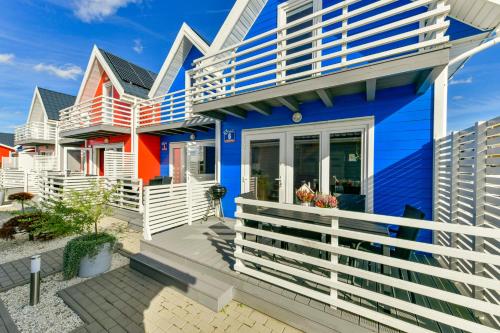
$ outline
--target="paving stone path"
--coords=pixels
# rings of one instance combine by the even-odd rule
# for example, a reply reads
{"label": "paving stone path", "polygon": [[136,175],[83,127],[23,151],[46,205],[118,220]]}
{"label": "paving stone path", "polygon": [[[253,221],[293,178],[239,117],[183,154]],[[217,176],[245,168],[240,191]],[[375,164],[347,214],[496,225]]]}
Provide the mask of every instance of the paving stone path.
{"label": "paving stone path", "polygon": [[0,333],[17,333],[19,332],[16,326],[12,320],[7,310],[2,301],[1,299],[0,302]]}
{"label": "paving stone path", "polygon": [[[20,259],[5,263],[0,265],[0,292],[1,292],[29,283],[30,277],[30,257]],[[63,252],[64,248],[59,248],[48,252],[42,253],[41,276],[42,278],[62,271]]]}
{"label": "paving stone path", "polygon": [[172,289],[126,266],[60,291],[59,294],[64,300],[82,319],[86,324],[74,331],[75,333],[94,332],[149,332],[153,333],[198,332],[259,332],[274,333],[295,332],[299,331],[248,307],[232,301],[222,312],[215,313]]}

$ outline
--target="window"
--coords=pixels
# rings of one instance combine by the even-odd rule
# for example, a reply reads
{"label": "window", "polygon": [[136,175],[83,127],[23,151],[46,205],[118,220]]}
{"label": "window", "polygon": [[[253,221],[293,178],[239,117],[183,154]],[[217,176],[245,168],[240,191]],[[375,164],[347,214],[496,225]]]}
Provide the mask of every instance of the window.
{"label": "window", "polygon": [[[284,59],[282,66],[288,68],[279,75],[284,77],[293,76],[292,80],[300,79],[311,75],[307,74],[303,76],[298,75],[303,72],[308,72],[312,70],[316,67],[315,63],[308,62],[317,55],[311,50],[318,45],[317,41],[303,44],[293,47],[294,44],[298,44],[302,41],[312,37],[318,32],[308,29],[317,23],[318,18],[312,18],[293,26],[293,23],[321,9],[321,1],[317,0],[301,1],[289,2],[281,6],[279,10],[280,20],[281,26],[292,25],[281,33],[285,36],[294,34],[294,36],[286,40],[287,41],[280,46],[287,49],[281,55]],[[299,64],[303,62],[309,63],[301,65]],[[305,30],[304,34],[299,32]],[[310,53],[305,51],[310,50]]]}
{"label": "window", "polygon": [[354,194],[359,195],[362,193],[361,188],[361,177],[362,169],[361,160],[362,156],[361,143],[361,132],[353,132],[349,133],[330,134],[330,193],[341,194]]}

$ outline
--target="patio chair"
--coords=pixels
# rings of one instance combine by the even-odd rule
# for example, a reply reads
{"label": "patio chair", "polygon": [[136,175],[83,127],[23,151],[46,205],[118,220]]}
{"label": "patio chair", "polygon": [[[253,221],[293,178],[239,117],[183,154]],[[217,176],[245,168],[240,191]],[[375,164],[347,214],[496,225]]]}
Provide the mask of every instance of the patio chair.
{"label": "patio chair", "polygon": [[[416,241],[419,230],[420,229],[406,226],[400,226],[397,230],[390,226],[388,226],[388,235],[395,235],[395,238],[412,241]],[[358,250],[383,255],[383,247],[364,241],[358,241],[354,247]],[[403,216],[405,218],[417,219],[422,220],[425,218],[425,214],[421,210],[406,204]],[[396,247],[390,251],[390,256],[395,258],[409,261],[413,251],[405,248]],[[358,264],[359,259],[350,257],[348,260],[348,265],[356,267]],[[372,270],[372,262],[368,262],[368,268]],[[412,302],[416,301],[412,292],[411,295]],[[349,277],[351,284],[353,283],[353,275]],[[411,282],[411,276],[409,273],[408,278]]]}

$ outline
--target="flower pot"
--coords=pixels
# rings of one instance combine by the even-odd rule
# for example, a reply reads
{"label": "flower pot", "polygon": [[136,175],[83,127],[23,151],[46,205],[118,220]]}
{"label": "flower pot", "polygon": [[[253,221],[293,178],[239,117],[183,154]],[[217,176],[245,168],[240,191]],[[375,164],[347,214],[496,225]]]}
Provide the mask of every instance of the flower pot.
{"label": "flower pot", "polygon": [[311,207],[311,203],[309,202],[301,202],[301,206],[307,207]]}
{"label": "flower pot", "polygon": [[112,248],[111,243],[104,243],[99,249],[97,255],[93,257],[87,256],[83,257],[80,262],[79,271],[78,276],[82,278],[93,277],[101,274],[108,271],[110,269],[112,260]]}

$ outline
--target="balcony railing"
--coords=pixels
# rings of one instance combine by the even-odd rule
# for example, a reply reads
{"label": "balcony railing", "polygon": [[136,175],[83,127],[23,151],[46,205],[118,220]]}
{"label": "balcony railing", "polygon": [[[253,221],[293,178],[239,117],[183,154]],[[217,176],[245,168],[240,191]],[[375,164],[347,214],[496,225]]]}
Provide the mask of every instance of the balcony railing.
{"label": "balcony railing", "polygon": [[40,122],[31,122],[26,124],[15,129],[15,141],[16,145],[19,144],[31,143],[51,141],[55,141],[56,137],[56,123],[52,122],[46,122],[48,123]]}
{"label": "balcony railing", "polygon": [[[486,239],[499,243],[500,231],[486,226],[471,226],[346,211],[335,209],[326,209],[237,198],[235,253],[236,263],[233,269],[256,279],[288,289],[338,310],[346,311],[405,332],[429,332],[441,331],[428,323],[438,322],[441,328],[471,332],[498,332],[496,324],[485,318],[499,316],[500,306],[485,298],[477,299],[468,295],[458,294],[454,283],[466,284],[496,293],[500,287],[498,275],[471,274],[434,265],[433,256],[464,260],[481,265],[486,264],[496,268],[500,261],[498,251],[487,253],[480,250],[466,250],[435,244],[428,244],[412,240],[373,233],[374,228],[388,225],[453,234],[465,234],[479,240]],[[405,249],[408,257],[395,255],[391,249]],[[352,229],[346,220],[353,221],[362,228]],[[353,247],[341,246],[346,240],[358,245]],[[311,220],[304,219],[304,214],[311,215]],[[279,216],[270,212],[280,210]],[[363,250],[363,245],[374,245]]]}
{"label": "balcony railing", "polygon": [[147,100],[141,103],[139,117],[139,127],[169,124],[175,122],[181,122],[188,119],[192,116],[191,111],[191,89],[187,90],[180,90]]}
{"label": "balcony railing", "polygon": [[132,122],[132,108],[130,104],[121,100],[109,97],[99,96],[75,105],[69,108],[60,111],[60,131],[62,132],[87,128],[95,126],[104,125],[129,128]]}
{"label": "balcony railing", "polygon": [[195,91],[192,104],[197,104],[248,92],[281,85],[303,79],[321,76],[378,62],[399,57],[417,54],[444,47],[449,40],[445,33],[449,24],[445,19],[450,9],[444,0],[418,0],[397,7],[391,6],[395,0],[380,0],[361,7],[355,5],[361,0],[346,0],[321,10],[280,27],[261,34],[207,56],[195,60],[196,66],[192,75]]}

